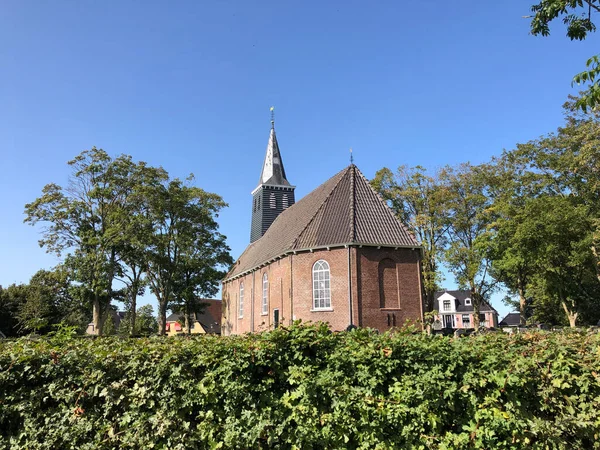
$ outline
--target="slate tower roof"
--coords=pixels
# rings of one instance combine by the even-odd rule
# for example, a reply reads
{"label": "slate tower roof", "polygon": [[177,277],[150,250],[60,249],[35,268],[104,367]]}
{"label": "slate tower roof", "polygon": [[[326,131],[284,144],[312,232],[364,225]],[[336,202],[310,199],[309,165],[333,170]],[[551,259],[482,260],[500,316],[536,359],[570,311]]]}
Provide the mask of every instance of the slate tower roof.
{"label": "slate tower roof", "polygon": [[258,185],[252,192],[253,199],[252,208],[252,217],[250,241],[251,243],[262,237],[277,217],[281,213],[290,206],[295,203],[294,188],[287,179],[274,127],[274,122],[272,119],[270,134],[265,157]]}
{"label": "slate tower roof", "polygon": [[285,254],[312,249],[349,245],[355,245],[416,248],[420,246],[415,238],[371,186],[368,181],[355,165],[352,164],[318,187],[292,206],[281,212],[261,238],[251,243],[237,261],[226,278],[231,278],[244,273]]}
{"label": "slate tower roof", "polygon": [[265,157],[258,186],[264,185],[283,186],[291,186],[286,177],[285,171],[274,127],[272,124]]}

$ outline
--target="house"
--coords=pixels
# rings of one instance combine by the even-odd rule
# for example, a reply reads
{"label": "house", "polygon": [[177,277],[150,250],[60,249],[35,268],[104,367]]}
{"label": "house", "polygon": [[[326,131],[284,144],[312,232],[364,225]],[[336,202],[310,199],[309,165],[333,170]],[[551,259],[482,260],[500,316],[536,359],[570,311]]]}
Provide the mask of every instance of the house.
{"label": "house", "polygon": [[267,330],[297,320],[308,322],[327,322],[333,330],[343,330],[353,326],[375,328],[382,331],[423,320],[420,267],[421,249],[414,237],[375,191],[357,167],[352,163],[296,202],[293,185],[287,180],[273,122],[258,186],[252,192],[252,216],[250,244],[235,263],[222,283],[223,303],[222,333],[226,335]]}
{"label": "house", "polygon": [[[191,327],[190,334],[221,334],[221,327],[222,301],[217,299],[201,299],[200,302],[206,305],[203,312],[197,313],[193,313],[191,319]],[[173,336],[180,334],[184,334],[187,330],[183,327],[185,322],[182,313],[175,311],[166,319],[166,335]]]}
{"label": "house", "polygon": [[[439,312],[434,319],[439,322],[443,328],[462,329],[474,328],[474,322],[473,317],[474,309],[470,291],[466,290],[456,290],[452,291],[440,291],[435,294],[436,304],[434,308]],[[490,304],[484,301],[481,305],[480,310],[480,325],[489,328],[494,328],[498,326],[498,313]]]}
{"label": "house", "polygon": [[499,323],[499,327],[519,327],[520,325],[520,313],[518,312],[511,312],[506,315]]}

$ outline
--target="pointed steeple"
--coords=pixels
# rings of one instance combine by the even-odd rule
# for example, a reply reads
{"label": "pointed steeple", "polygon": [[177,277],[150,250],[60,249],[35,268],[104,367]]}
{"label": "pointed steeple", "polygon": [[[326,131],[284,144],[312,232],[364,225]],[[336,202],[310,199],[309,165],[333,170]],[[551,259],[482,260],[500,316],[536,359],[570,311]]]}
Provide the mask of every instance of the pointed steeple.
{"label": "pointed steeple", "polygon": [[285,171],[278,144],[274,127],[274,120],[270,121],[272,125],[271,129],[265,157],[261,174],[259,181],[259,185],[264,184],[282,186],[290,186],[290,184],[286,177]]}
{"label": "pointed steeple", "polygon": [[271,129],[265,157],[258,185],[252,192],[253,198],[252,216],[251,237],[251,242],[253,242],[262,236],[281,212],[282,212],[295,202],[294,193],[295,186],[292,186],[287,179],[276,136],[274,126],[273,108],[271,108]]}

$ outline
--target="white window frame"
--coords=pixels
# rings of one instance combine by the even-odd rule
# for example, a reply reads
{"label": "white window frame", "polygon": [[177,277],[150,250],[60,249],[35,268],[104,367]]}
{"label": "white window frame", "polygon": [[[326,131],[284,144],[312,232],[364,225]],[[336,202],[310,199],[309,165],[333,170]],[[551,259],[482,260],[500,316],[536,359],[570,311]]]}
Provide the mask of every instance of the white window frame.
{"label": "white window frame", "polygon": [[[461,320],[463,325],[468,324],[470,327],[471,325],[471,318],[470,314],[462,314]],[[467,320],[465,322],[465,316]]]}
{"label": "white window frame", "polygon": [[472,304],[472,302],[470,298],[466,298],[465,301],[465,305],[467,306],[471,306]]}
{"label": "white window frame", "polygon": [[263,273],[262,292],[262,298],[261,311],[261,315],[267,315],[268,313],[268,277],[267,273]]}
{"label": "white window frame", "polygon": [[239,314],[239,318],[243,318],[244,300],[244,284],[242,281],[239,286]]}
{"label": "white window frame", "polygon": [[313,311],[332,311],[331,302],[331,277],[329,264],[324,260],[319,260],[314,263],[312,268],[313,298]]}
{"label": "white window frame", "polygon": [[443,304],[442,304],[444,313],[445,312],[448,312],[452,310],[451,305],[451,301],[449,300],[443,300]]}
{"label": "white window frame", "polygon": [[288,196],[287,194],[283,194],[282,199],[282,207],[283,209],[287,209],[289,206],[289,201]]}

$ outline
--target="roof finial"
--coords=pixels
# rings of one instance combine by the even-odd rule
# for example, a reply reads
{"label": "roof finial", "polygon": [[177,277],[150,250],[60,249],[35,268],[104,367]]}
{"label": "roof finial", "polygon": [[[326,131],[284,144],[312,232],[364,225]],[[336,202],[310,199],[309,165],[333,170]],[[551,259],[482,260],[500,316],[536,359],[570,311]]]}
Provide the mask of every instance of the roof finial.
{"label": "roof finial", "polygon": [[274,129],[274,106],[272,106],[270,107],[271,117],[271,128]]}
{"label": "roof finial", "polygon": [[352,166],[353,164],[353,151],[351,147],[350,149],[350,162]]}

